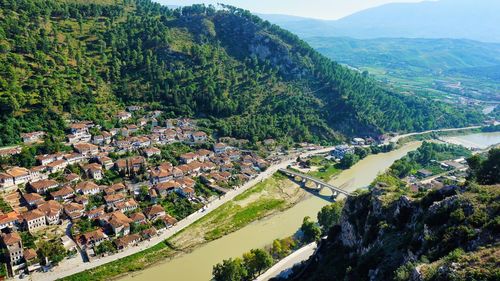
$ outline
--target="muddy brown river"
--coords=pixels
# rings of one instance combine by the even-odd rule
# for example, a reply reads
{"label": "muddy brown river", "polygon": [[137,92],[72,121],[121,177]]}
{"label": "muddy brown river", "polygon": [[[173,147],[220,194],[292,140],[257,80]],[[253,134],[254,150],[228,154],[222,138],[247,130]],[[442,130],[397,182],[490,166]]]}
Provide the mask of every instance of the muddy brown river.
{"label": "muddy brown river", "polygon": [[[315,218],[319,210],[329,202],[310,194],[306,199],[287,210],[259,221],[250,224],[240,230],[208,243],[188,253],[137,273],[130,274],[120,279],[129,281],[150,280],[197,281],[203,281],[210,280],[213,266],[225,259],[239,256],[253,248],[260,248],[270,244],[274,239],[287,237],[295,233],[300,226],[304,217],[308,216]],[[391,164],[411,151],[415,150],[422,144],[419,142],[413,142],[405,145],[399,149],[388,153],[368,156],[349,169],[344,171],[330,182],[335,185],[342,186],[349,191],[368,186],[378,174],[384,172]]]}

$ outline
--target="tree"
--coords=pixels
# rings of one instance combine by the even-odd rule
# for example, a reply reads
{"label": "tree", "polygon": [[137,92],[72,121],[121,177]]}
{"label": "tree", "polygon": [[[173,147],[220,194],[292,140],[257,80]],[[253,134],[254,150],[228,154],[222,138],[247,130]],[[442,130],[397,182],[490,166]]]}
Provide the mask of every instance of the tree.
{"label": "tree", "polygon": [[297,241],[292,237],[286,237],[288,238],[274,240],[271,248],[271,252],[272,256],[276,259],[280,259],[286,256],[291,253],[291,252],[297,245]]}
{"label": "tree", "polygon": [[243,263],[247,271],[249,277],[254,278],[262,273],[262,271],[268,268],[272,265],[273,261],[272,257],[267,251],[260,249],[252,249],[251,251],[243,255]]}
{"label": "tree", "polygon": [[369,148],[357,147],[355,147],[355,151],[354,152],[360,159],[364,159],[367,155],[368,157],[369,152]]}
{"label": "tree", "polygon": [[96,247],[96,254],[98,255],[106,253],[112,253],[116,251],[116,248],[113,242],[109,240],[105,240]]}
{"label": "tree", "polygon": [[358,162],[359,158],[356,154],[348,153],[344,155],[340,162],[340,167],[344,169],[347,169],[351,167],[356,163]]}
{"label": "tree", "polygon": [[345,201],[343,199],[342,201],[338,201],[331,204],[323,207],[320,211],[317,216],[319,225],[320,225],[323,231],[323,233],[325,233],[334,225],[338,223],[340,218],[341,214]]}
{"label": "tree", "polygon": [[275,239],[272,244],[271,249],[271,253],[273,257],[277,259],[281,259],[284,255],[283,256],[284,251],[280,240],[279,239]]}
{"label": "tree", "polygon": [[248,274],[242,260],[239,258],[231,259],[223,260],[223,262],[218,264],[213,267],[213,279],[217,281],[235,281],[244,280],[247,278]]}
{"label": "tree", "polygon": [[310,220],[310,216],[309,218],[308,216],[304,218],[303,223],[300,229],[301,229],[303,236],[303,241],[306,243],[310,243],[314,241],[318,241],[320,239],[321,231],[321,230],[317,224]]}
{"label": "tree", "polygon": [[66,251],[62,244],[44,240],[38,243],[38,251],[37,249],[38,256],[40,260],[43,264],[45,264],[47,260],[55,264],[59,263],[62,259],[63,260],[66,254]]}
{"label": "tree", "polygon": [[467,160],[470,166],[470,177],[475,180],[480,184],[488,185],[492,185],[500,183],[500,149],[491,149],[488,153],[488,158],[484,160],[481,159],[477,156],[473,156]]}

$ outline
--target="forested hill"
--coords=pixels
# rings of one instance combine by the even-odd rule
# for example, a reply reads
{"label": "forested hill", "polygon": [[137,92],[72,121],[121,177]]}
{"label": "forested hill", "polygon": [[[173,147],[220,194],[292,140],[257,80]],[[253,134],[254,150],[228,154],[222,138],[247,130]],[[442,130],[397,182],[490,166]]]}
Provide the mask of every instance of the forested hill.
{"label": "forested hill", "polygon": [[287,138],[302,141],[332,140],[340,134],[376,134],[389,131],[413,131],[441,127],[461,126],[481,121],[479,114],[388,91],[361,74],[347,69],[322,56],[294,35],[262,20],[246,11],[230,7],[218,10],[202,6],[195,6],[172,10],[148,0],[64,0],[0,0],[0,146],[19,142],[19,133],[43,129],[60,136],[68,119],[92,120],[106,127],[114,113],[128,103],[148,103],[151,107],[165,110],[168,116],[188,116],[206,118],[221,134],[252,139]]}

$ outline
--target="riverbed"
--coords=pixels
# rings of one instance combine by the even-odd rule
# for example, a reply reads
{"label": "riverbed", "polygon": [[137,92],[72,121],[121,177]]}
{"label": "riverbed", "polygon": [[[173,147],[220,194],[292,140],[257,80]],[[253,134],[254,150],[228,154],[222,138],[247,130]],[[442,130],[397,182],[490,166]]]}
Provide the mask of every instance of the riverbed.
{"label": "riverbed", "polygon": [[468,148],[481,149],[485,149],[493,145],[500,144],[500,132],[490,132],[488,133],[480,133],[449,137],[443,137],[442,140],[449,143],[461,145]]}
{"label": "riverbed", "polygon": [[[304,217],[308,216],[315,218],[319,210],[330,202],[311,195],[288,210],[250,224],[242,229],[199,247],[193,251],[140,272],[127,275],[119,280],[161,280],[166,279],[180,281],[202,281],[210,280],[213,265],[225,259],[239,256],[253,248],[261,248],[272,243],[274,239],[287,237],[294,234],[300,226]],[[344,171],[330,182],[349,191],[368,186],[378,174],[386,170],[393,162],[419,147],[421,143],[412,141],[401,148],[391,152],[377,155],[371,155],[359,162],[351,168]]]}

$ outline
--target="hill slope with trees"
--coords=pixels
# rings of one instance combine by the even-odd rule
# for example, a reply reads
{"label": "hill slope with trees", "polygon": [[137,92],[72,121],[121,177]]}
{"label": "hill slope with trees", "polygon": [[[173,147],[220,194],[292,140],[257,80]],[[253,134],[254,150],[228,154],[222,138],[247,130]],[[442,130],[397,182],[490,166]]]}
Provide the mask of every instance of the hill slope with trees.
{"label": "hill slope with trees", "polygon": [[[415,192],[410,190],[394,171],[401,167],[401,163],[393,165],[388,173],[378,177],[370,190],[347,199],[340,218],[335,225],[330,228],[328,238],[322,242],[321,249],[311,260],[310,264],[295,280],[393,280],[397,281],[498,280],[500,273],[498,265],[500,221],[500,175],[499,171],[500,149],[491,149],[486,157],[475,155],[468,159],[470,168],[468,182],[459,186],[446,186],[437,190]],[[416,152],[422,156],[432,150],[432,146],[426,145]]]}
{"label": "hill slope with trees", "polygon": [[455,127],[480,122],[482,117],[479,113],[433,102],[420,98],[389,91],[361,73],[352,71],[322,56],[294,35],[243,10],[226,6],[216,9],[199,5],[173,10],[147,0],[100,1],[62,0],[0,0],[0,145],[19,143],[19,133],[43,129],[56,136],[62,136],[68,119],[91,120],[106,127],[116,111],[130,103],[147,103],[150,107],[165,110],[167,117],[182,116],[206,118],[209,125],[223,135],[259,140],[267,138],[288,139],[296,141],[332,141],[344,135],[374,135],[390,131],[416,131],[441,127]]}

